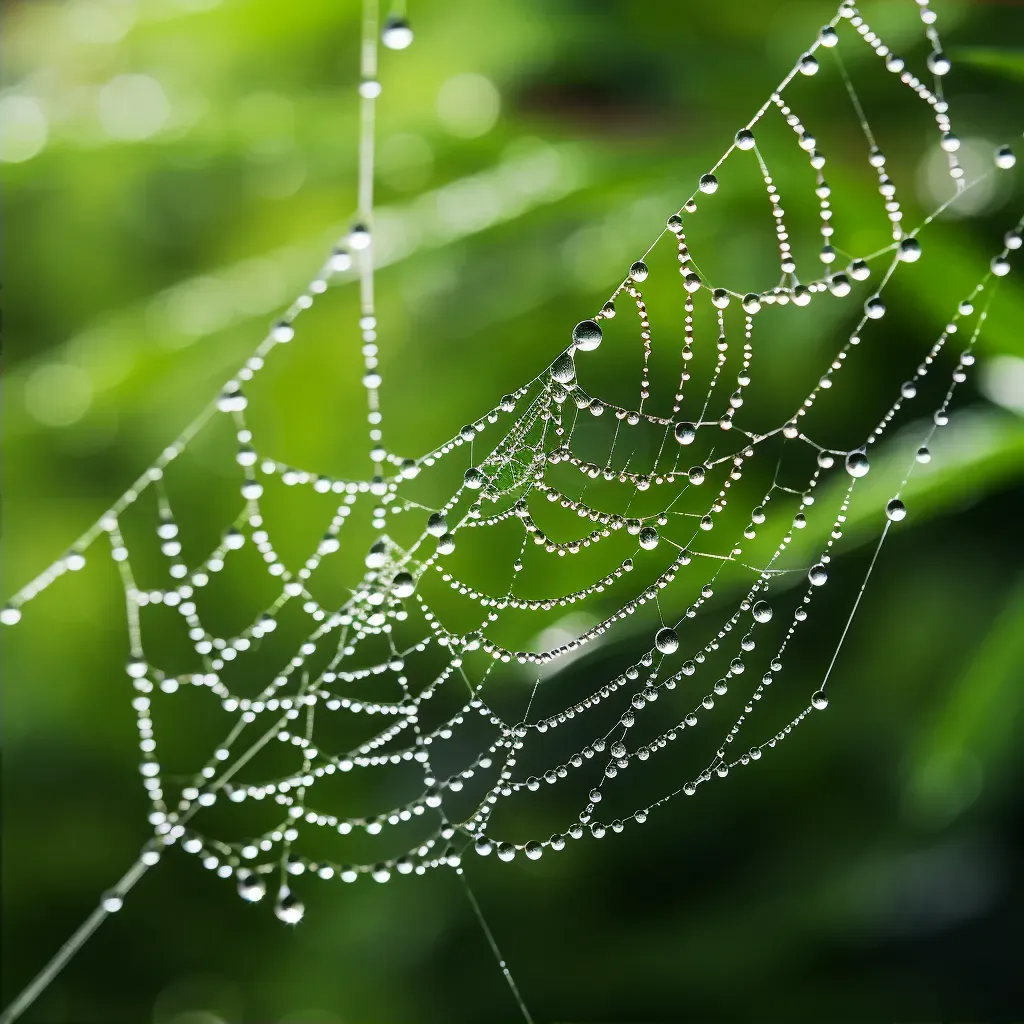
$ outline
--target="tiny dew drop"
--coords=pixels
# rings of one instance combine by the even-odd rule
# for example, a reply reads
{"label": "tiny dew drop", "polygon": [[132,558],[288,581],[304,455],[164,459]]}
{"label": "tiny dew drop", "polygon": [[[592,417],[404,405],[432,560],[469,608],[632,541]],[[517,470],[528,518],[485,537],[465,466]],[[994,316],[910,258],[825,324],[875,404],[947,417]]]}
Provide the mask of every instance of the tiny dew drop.
{"label": "tiny dew drop", "polygon": [[924,464],[930,462],[932,456],[929,448],[922,446],[917,451],[915,456],[918,463]]}
{"label": "tiny dew drop", "polygon": [[407,21],[401,17],[391,16],[386,20],[381,36],[384,46],[393,50],[402,50],[408,47],[413,41],[413,33]]}
{"label": "tiny dew drop", "polygon": [[824,692],[819,690],[812,695],[811,702],[812,707],[816,710],[825,710],[828,706],[828,699]]}

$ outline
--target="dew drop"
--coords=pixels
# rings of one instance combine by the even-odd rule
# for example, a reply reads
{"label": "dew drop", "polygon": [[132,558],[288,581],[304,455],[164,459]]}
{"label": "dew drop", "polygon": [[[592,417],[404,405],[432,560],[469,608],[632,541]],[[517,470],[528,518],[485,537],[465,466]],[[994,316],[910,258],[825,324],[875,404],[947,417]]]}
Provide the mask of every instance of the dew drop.
{"label": "dew drop", "polygon": [[638,539],[640,547],[646,550],[652,550],[657,547],[660,539],[658,532],[654,527],[646,526],[639,532]]}
{"label": "dew drop", "polygon": [[1011,148],[1007,146],[1003,146],[998,149],[995,155],[995,163],[998,168],[1003,169],[1010,169],[1015,165],[1016,161],[1015,155]]}
{"label": "dew drop", "polygon": [[675,425],[674,430],[674,436],[678,443],[682,445],[688,445],[694,442],[696,435],[696,425],[690,422],[680,422]]}
{"label": "dew drop", "polygon": [[828,577],[826,568],[823,564],[817,563],[811,567],[808,573],[808,580],[814,586],[823,586],[827,581]]}
{"label": "dew drop", "polygon": [[823,691],[816,691],[812,696],[811,701],[812,707],[816,710],[825,710],[828,706],[828,699]]}
{"label": "dew drop", "polygon": [[907,516],[907,510],[905,505],[899,498],[893,498],[886,504],[886,516],[891,521],[901,521]]}
{"label": "dew drop", "polygon": [[573,358],[569,352],[563,352],[552,364],[550,370],[550,375],[553,380],[559,383],[566,384],[575,380],[575,368]]}
{"label": "dew drop", "polygon": [[924,464],[930,462],[931,458],[931,452],[926,446],[922,446],[917,450],[915,458],[918,463]]}
{"label": "dew drop", "polygon": [[699,183],[699,187],[700,191],[706,194],[712,194],[716,192],[719,186],[717,177],[711,173],[707,173],[701,176]]}
{"label": "dew drop", "polygon": [[639,283],[645,281],[649,274],[649,269],[646,263],[642,261],[638,261],[633,263],[630,269],[629,276],[635,281]]}
{"label": "dew drop", "polygon": [[762,624],[770,621],[773,616],[773,610],[767,602],[763,601],[757,601],[752,608],[752,614],[755,621]]}
{"label": "dew drop", "polygon": [[669,627],[664,627],[657,632],[655,639],[655,646],[661,653],[668,654],[674,653],[678,650],[679,644],[679,638],[677,632],[673,629]]}
{"label": "dew drop", "polygon": [[391,16],[386,21],[381,34],[382,41],[385,47],[394,50],[402,50],[408,47],[413,41],[413,33],[407,21],[401,17]]}
{"label": "dew drop", "polygon": [[695,466],[688,471],[688,478],[691,484],[696,485],[701,485],[704,481],[706,476],[704,467],[700,466]]}
{"label": "dew drop", "polygon": [[747,151],[753,148],[756,144],[754,134],[748,129],[742,129],[735,134],[735,144],[739,150]]}
{"label": "dew drop", "polygon": [[904,239],[899,243],[898,250],[899,259],[905,262],[915,262],[920,258],[921,252],[921,248],[920,244],[916,238],[909,237]]}
{"label": "dew drop", "polygon": [[800,59],[799,66],[799,70],[803,75],[810,76],[816,74],[819,68],[817,59],[811,54],[806,54]]}
{"label": "dew drop", "polygon": [[855,451],[848,454],[846,458],[846,469],[851,477],[858,478],[865,476],[870,471],[870,463],[866,454],[861,451]]}

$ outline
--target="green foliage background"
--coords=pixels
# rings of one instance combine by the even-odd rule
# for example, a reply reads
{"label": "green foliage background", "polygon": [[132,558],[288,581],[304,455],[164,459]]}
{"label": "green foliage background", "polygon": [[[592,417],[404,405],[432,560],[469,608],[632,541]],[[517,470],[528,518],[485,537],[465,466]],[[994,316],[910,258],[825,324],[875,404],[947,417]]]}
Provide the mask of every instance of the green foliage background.
{"label": "green foliage background", "polygon": [[[911,516],[893,532],[832,681],[832,706],[759,766],[633,830],[528,864],[467,860],[469,876],[533,1014],[547,1020],[997,1020],[1024,1013],[1018,958],[1024,895],[1021,764],[1024,597],[1020,536],[1024,435],[1020,416],[988,403],[971,380],[958,394],[958,412],[908,496]],[[357,4],[258,0],[78,0],[9,4],[4,54],[9,90],[38,96],[51,121],[48,145],[30,161],[7,165],[8,288],[5,488],[6,594],[51,562],[204,406],[346,227],[355,192]],[[400,454],[423,453],[541,369],[565,343],[570,325],[591,314],[832,12],[830,3],[741,0],[719,4],[630,3],[625,0],[430,0],[410,5],[417,41],[407,53],[382,55],[380,201],[394,256],[378,280],[388,439]],[[515,1009],[453,874],[307,888],[307,921],[290,931],[184,856],[169,854],[26,1017],[34,1021],[187,1023],[514,1020]],[[94,907],[147,837],[123,663],[128,651],[117,580],[99,558],[28,606],[21,626],[5,633],[4,1004]],[[279,459],[332,472],[356,471],[365,450],[354,285],[332,290],[267,375],[260,425]],[[875,358],[839,385],[844,420],[889,400],[902,363],[918,359],[1020,214],[1015,172],[1003,172],[999,188],[974,217],[941,219],[926,236],[922,263],[895,281]],[[1022,8],[935,0],[955,71],[946,79],[956,128],[987,146],[1020,139]],[[847,39],[842,50],[916,222],[934,201],[920,196],[921,152],[935,150],[934,128],[864,48]],[[857,252],[872,248],[881,203],[865,167],[863,140],[841,93],[805,89],[809,123],[832,133],[829,173]],[[772,251],[753,181],[730,190],[724,175],[707,244],[741,281]],[[155,76],[171,104],[167,126],[143,142],[113,140],[97,122],[97,90],[120,73]],[[826,365],[852,315],[818,302],[776,339],[757,370],[782,387],[801,364]],[[463,71],[486,75],[500,90],[501,114],[493,130],[469,140],[448,133],[435,111],[440,85]],[[1018,270],[1003,283],[978,355],[1024,357],[1024,295]],[[196,478],[177,481],[187,505],[222,527],[217,439],[198,449]],[[863,9],[892,47],[923,60],[916,4],[887,1]],[[840,593],[790,672],[813,682],[834,647],[849,604]],[[444,188],[477,174],[505,205],[491,224],[436,213],[468,193]],[[853,514],[845,562],[856,579],[888,491],[871,480],[877,502]],[[633,357],[604,346],[606,379],[633,372]],[[530,160],[549,175],[532,193],[515,169]],[[562,590],[555,573],[537,591]]]}

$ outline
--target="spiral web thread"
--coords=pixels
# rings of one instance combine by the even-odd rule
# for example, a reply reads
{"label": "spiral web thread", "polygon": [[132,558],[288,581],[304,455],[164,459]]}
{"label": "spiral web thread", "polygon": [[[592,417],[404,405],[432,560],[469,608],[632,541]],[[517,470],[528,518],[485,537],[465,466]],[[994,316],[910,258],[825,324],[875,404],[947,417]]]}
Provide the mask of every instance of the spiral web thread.
{"label": "spiral web thread", "polygon": [[[352,881],[452,867],[464,878],[460,859],[467,846],[505,861],[563,850],[569,841],[637,827],[668,804],[761,759],[827,702],[826,685],[889,529],[907,513],[899,495],[948,415],[956,387],[965,379],[997,280],[1010,271],[1009,251],[1021,247],[1019,221],[981,279],[967,292],[869,435],[850,450],[824,447],[804,433],[804,418],[827,397],[885,309],[883,292],[900,265],[920,255],[919,236],[941,209],[908,233],[895,189],[837,46],[869,46],[883,66],[933,117],[959,196],[967,189],[941,84],[948,67],[927,0],[916,2],[931,47],[929,84],[914,76],[847,1],[656,239],[675,248],[684,307],[680,379],[669,415],[650,412],[654,342],[643,290],[653,244],[594,317],[575,327],[572,344],[542,372],[443,445],[414,460],[389,453],[382,440],[373,289],[372,198],[377,6],[366,0],[363,23],[359,221],[215,401],[58,561],[11,599],[0,618],[13,626],[26,603],[66,572],[83,569],[88,551],[106,541],[123,583],[131,657],[128,662],[153,839],[73,939],[0,1020],[14,1020],[165,849],[175,844],[255,902],[273,890],[277,916],[291,924],[303,918],[297,878]],[[292,341],[299,314],[355,263],[361,282],[361,321],[374,476],[349,481],[297,469],[262,454],[246,419],[245,386],[279,345]],[[874,445],[914,400],[956,332],[968,338],[899,486],[886,508],[877,545],[827,670],[799,713],[745,744],[819,593],[835,570],[831,561]],[[830,194],[815,138],[784,97],[788,86],[817,74],[819,54],[835,60],[874,170],[893,243],[836,271]],[[764,307],[842,301],[874,273],[878,279],[851,334],[790,418],[766,433],[744,429],[741,410],[753,369],[755,324]],[[756,161],[774,217],[781,278],[775,288],[747,293],[712,286],[699,271],[686,239],[688,219],[717,188],[720,169],[732,157]],[[215,550],[189,566],[163,473],[201,430],[223,415],[234,419],[243,507]],[[782,119],[812,166],[821,232],[822,277],[800,284],[782,202],[753,129],[770,116]],[[225,719],[224,737],[204,765],[182,784],[164,775],[153,734],[160,705],[186,690],[202,692]],[[256,548],[281,593],[236,636],[218,637],[203,624],[204,589],[246,545]],[[638,314],[643,357],[638,404],[628,407],[590,395],[577,378],[617,313]],[[261,512],[264,486],[309,488],[333,508],[325,533],[297,571],[280,560]],[[648,648],[621,670],[592,663],[590,691],[542,714],[531,709],[558,686],[560,667],[630,628],[626,620],[649,604],[661,621]],[[548,838],[504,839],[491,819],[510,797],[585,779],[590,786],[578,815]],[[705,722],[720,739],[704,767],[681,778],[668,768],[669,788],[609,821],[601,807],[633,766],[663,762]],[[384,765],[404,766],[410,798],[371,816],[343,816],[317,804],[318,782]],[[589,584],[547,599],[522,597],[517,584],[529,558],[567,557],[618,543],[636,547]],[[375,539],[344,603],[325,608],[311,591],[318,573],[341,548],[346,524],[367,507]],[[508,586],[495,594],[446,568],[453,549],[498,529],[516,535]],[[142,609],[153,604],[176,609],[202,666],[189,673],[168,673],[146,658]],[[154,588],[137,579],[120,523],[145,492],[152,492],[168,578]],[[262,691],[245,693],[241,672],[288,606],[301,606],[307,635]],[[758,496],[743,537],[714,544],[716,521],[738,493],[745,470],[761,452],[785,452],[771,486]],[[404,852],[361,863],[303,852],[309,836],[400,834],[407,822],[422,830]],[[577,613],[556,623],[562,634],[541,650],[515,650],[494,639],[506,617],[601,605],[600,594],[613,596],[584,628]],[[274,820],[262,833],[227,842],[202,830],[202,811],[226,803],[262,806]],[[708,641],[700,641],[695,620],[725,568],[746,574],[741,596]],[[449,499],[437,508],[416,499],[417,487],[467,455],[471,464]],[[660,604],[699,564],[713,567],[712,579],[678,616],[666,621]],[[786,562],[795,537],[818,516],[831,525],[813,564]],[[593,527],[590,532],[557,541],[539,525],[547,501]],[[430,593],[452,593],[475,612],[476,629],[455,629]],[[455,748],[472,727],[490,738],[452,770],[439,770],[447,743]],[[274,745],[291,752],[292,769],[281,775],[248,777]],[[693,356],[702,348],[717,348],[703,392],[693,393]],[[361,740],[338,747],[322,729],[323,718],[363,729]],[[655,436],[653,465],[642,467],[630,434]],[[470,899],[525,1016],[529,1016],[471,893]],[[547,763],[556,733],[571,735],[567,757]],[[761,537],[763,564],[749,564],[743,546]],[[825,480],[843,478],[838,504],[823,499]],[[586,428],[615,418],[612,440]],[[1013,165],[1013,154],[1002,149],[990,174]],[[801,587],[784,616],[777,613],[794,581]],[[793,450],[808,456],[797,487]],[[486,456],[472,461],[486,437],[498,435]],[[715,401],[734,370],[736,390]],[[415,528],[402,544],[398,525],[412,521]],[[405,27],[394,11],[384,33]],[[587,489],[609,494],[605,511]],[[431,713],[453,699],[453,712]]]}

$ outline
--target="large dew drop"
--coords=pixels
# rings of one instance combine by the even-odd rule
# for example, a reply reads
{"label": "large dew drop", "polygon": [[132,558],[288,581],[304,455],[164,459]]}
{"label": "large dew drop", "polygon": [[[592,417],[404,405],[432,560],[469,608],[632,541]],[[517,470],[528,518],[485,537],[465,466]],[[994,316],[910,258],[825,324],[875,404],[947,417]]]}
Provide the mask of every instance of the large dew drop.
{"label": "large dew drop", "polygon": [[846,460],[846,468],[848,473],[851,477],[858,478],[864,477],[870,471],[870,463],[866,454],[861,451],[855,451],[848,454]]}
{"label": "large dew drop", "polygon": [[814,586],[818,587],[822,586],[827,582],[828,578],[826,567],[822,563],[817,563],[811,567],[808,573],[808,580]]}
{"label": "large dew drop", "polygon": [[553,380],[559,383],[566,384],[573,382],[575,378],[575,369],[574,362],[571,355],[567,352],[560,355],[553,363],[550,370],[550,375]]}
{"label": "large dew drop", "polygon": [[773,610],[767,602],[763,601],[757,601],[752,608],[752,614],[755,621],[762,624],[770,621],[773,616]]}
{"label": "large dew drop", "polygon": [[901,521],[907,516],[907,510],[905,505],[899,498],[893,498],[887,503],[886,510],[886,516],[891,521]]}
{"label": "large dew drop", "polygon": [[599,347],[603,339],[603,333],[599,324],[594,320],[584,320],[576,325],[572,333],[573,344],[582,351],[591,351]]}
{"label": "large dew drop", "polygon": [[694,442],[696,435],[696,425],[690,422],[680,422],[675,425],[674,430],[674,436],[678,443],[682,445],[688,445]]}
{"label": "large dew drop", "polygon": [[657,632],[655,639],[655,646],[662,654],[671,654],[677,652],[679,645],[679,637],[675,630],[669,627],[664,627]]}

